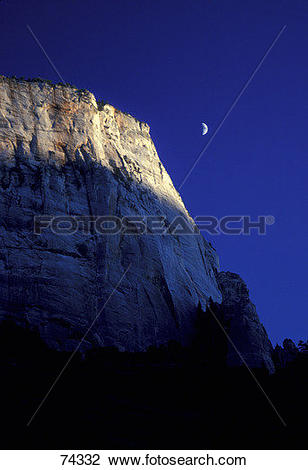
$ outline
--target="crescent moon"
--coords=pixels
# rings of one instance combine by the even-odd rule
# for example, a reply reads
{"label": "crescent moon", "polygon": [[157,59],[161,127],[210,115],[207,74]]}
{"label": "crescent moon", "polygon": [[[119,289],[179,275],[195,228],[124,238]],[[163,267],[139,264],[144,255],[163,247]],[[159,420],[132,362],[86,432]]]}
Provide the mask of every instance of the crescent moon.
{"label": "crescent moon", "polygon": [[208,131],[208,126],[204,123],[202,123],[202,135],[205,135]]}

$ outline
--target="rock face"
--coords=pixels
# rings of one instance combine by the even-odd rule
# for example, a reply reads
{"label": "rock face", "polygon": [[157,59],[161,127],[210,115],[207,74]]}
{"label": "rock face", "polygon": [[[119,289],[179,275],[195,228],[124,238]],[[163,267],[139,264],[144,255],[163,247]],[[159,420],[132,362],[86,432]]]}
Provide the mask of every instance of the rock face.
{"label": "rock face", "polygon": [[[204,312],[210,298],[218,306],[232,339],[251,367],[265,366],[272,372],[272,346],[249,298],[247,287],[238,275],[230,273],[218,273],[218,259],[214,250],[199,234],[172,234],[158,235],[153,233],[141,234],[101,234],[93,229],[59,234],[47,227],[38,234],[34,233],[34,216],[143,216],[163,216],[168,225],[179,215],[193,231],[195,226],[158,156],[149,133],[149,126],[109,105],[99,106],[90,92],[39,81],[24,81],[0,77],[0,320],[9,318],[20,324],[35,328],[50,346],[64,350],[74,350],[96,317],[95,323],[82,346],[115,346],[122,350],[138,351],[173,340],[189,345],[194,337],[198,305]],[[240,365],[241,361],[232,346],[228,345],[227,362],[231,365]]]}
{"label": "rock face", "polygon": [[[170,223],[175,216],[182,215],[190,227],[195,226],[158,156],[149,133],[149,126],[107,104],[100,111],[95,98],[90,92],[41,82],[31,82],[0,77],[0,314],[0,318],[14,318],[17,323],[35,327],[48,344],[59,349],[73,350],[96,316],[101,313],[83,345],[116,346],[123,350],[145,350],[148,346],[160,344],[172,339],[187,343],[193,335],[196,310],[199,300],[204,309],[210,296],[216,303],[222,300],[215,276],[218,266],[215,251],[200,235],[101,235],[92,230],[88,233],[56,234],[48,228],[38,235],[33,232],[34,216],[43,215],[101,216],[112,215],[165,216]],[[248,326],[253,324],[251,312],[247,317]],[[118,288],[117,283],[128,269]]]}
{"label": "rock face", "polygon": [[[253,368],[266,367],[270,372],[274,372],[275,368],[272,358],[273,348],[265,329],[261,323],[257,314],[255,306],[250,300],[248,288],[239,275],[229,272],[218,272],[217,277],[218,284],[222,294],[222,302],[218,309],[221,313],[222,320],[230,337],[238,350],[248,365]],[[239,355],[232,345],[229,342],[227,348],[227,363],[231,366],[238,366],[243,363]]]}
{"label": "rock face", "polygon": [[283,347],[282,347],[277,344],[273,352],[273,359],[276,369],[281,369],[285,367],[290,363],[296,360],[299,354],[299,350],[295,344],[291,339],[285,339],[283,342]]}

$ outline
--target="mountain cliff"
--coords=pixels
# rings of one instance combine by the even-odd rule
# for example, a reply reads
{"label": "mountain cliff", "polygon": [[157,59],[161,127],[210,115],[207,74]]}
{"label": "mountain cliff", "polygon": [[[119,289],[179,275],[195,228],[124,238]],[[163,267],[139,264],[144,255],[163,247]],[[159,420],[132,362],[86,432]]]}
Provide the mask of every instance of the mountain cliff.
{"label": "mountain cliff", "polygon": [[201,235],[131,235],[119,234],[108,236],[95,233],[66,235],[55,234],[46,229],[39,235],[33,234],[33,219],[35,215],[126,216],[165,216],[170,223],[175,216],[182,215],[190,226],[194,225],[158,156],[149,133],[149,126],[107,104],[100,111],[94,96],[90,92],[39,82],[19,81],[2,77],[0,86],[1,224],[1,316],[13,315],[20,322],[26,322],[35,326],[50,345],[66,349],[75,347],[116,286],[127,268],[131,266],[101,314],[85,342],[103,346],[115,345],[121,349],[142,350],[153,344],[158,344],[174,339],[184,342],[193,334],[193,318],[199,300],[204,306],[210,296],[219,302],[222,298],[214,274],[217,264],[215,252]]}
{"label": "mountain cliff", "polygon": [[221,272],[217,274],[217,281],[223,297],[222,303],[218,307],[227,332],[232,339],[235,346],[235,348],[228,342],[227,363],[231,366],[241,366],[242,360],[237,351],[239,351],[250,367],[260,367],[261,364],[271,372],[274,372],[275,368],[272,358],[273,352],[273,348],[264,327],[261,323],[257,314],[255,305],[251,302],[248,289],[246,285],[239,275],[229,272]]}
{"label": "mountain cliff", "polygon": [[[73,350],[96,317],[97,321],[83,342],[83,348],[115,346],[122,350],[139,351],[174,340],[188,345],[193,339],[198,305],[205,310],[210,299],[219,305],[226,295],[224,274],[218,274],[218,258],[215,251],[200,234],[126,234],[122,232],[111,235],[101,234],[92,229],[87,233],[79,229],[70,235],[56,233],[48,228],[37,234],[33,229],[35,216],[70,216],[77,217],[117,216],[121,218],[129,216],[162,216],[169,224],[179,215],[194,232],[196,227],[158,156],[149,132],[149,126],[107,104],[99,107],[93,94],[87,91],[40,81],[26,81],[0,77],[0,84],[0,300],[0,319],[13,318],[17,324],[34,327],[51,347],[64,350]],[[271,345],[254,311],[244,306],[249,312],[247,324],[245,315],[234,321],[234,336],[240,321],[246,350],[249,343],[247,362],[252,349],[258,349],[261,342],[269,363]],[[254,354],[252,364],[258,366],[264,363],[263,354]],[[236,318],[236,308],[231,315]]]}

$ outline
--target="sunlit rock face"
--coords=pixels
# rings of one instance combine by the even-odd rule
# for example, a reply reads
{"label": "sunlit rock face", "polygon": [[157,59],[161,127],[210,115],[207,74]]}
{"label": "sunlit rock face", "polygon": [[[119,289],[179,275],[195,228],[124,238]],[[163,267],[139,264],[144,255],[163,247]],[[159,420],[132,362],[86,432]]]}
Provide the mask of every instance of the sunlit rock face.
{"label": "sunlit rock face", "polygon": [[248,289],[246,285],[239,275],[231,272],[219,272],[217,275],[217,281],[223,297],[222,303],[218,306],[218,310],[221,314],[222,320],[231,341],[232,342],[228,342],[227,363],[230,366],[242,366],[244,360],[247,365],[252,368],[266,368],[270,373],[274,372],[275,368],[272,358],[273,348],[266,331],[257,314],[255,305],[251,302]]}
{"label": "sunlit rock face", "polygon": [[[0,214],[1,218],[0,247],[0,317],[14,317],[19,324],[28,324],[36,328],[49,345],[60,349],[73,350],[98,314],[97,320],[84,342],[84,346],[116,346],[123,350],[145,350],[148,346],[161,344],[173,338],[187,344],[193,335],[196,310],[199,300],[204,308],[210,296],[216,302],[222,301],[215,277],[217,262],[216,253],[201,235],[100,235],[93,231],[88,234],[57,235],[46,229],[39,235],[33,233],[33,219],[35,215],[115,215],[119,216],[136,215],[165,216],[170,223],[178,215],[183,215],[190,226],[194,225],[158,156],[149,133],[149,126],[107,104],[100,111],[94,96],[89,92],[45,83],[20,81],[0,77]],[[105,304],[128,267],[127,272],[106,305]]]}

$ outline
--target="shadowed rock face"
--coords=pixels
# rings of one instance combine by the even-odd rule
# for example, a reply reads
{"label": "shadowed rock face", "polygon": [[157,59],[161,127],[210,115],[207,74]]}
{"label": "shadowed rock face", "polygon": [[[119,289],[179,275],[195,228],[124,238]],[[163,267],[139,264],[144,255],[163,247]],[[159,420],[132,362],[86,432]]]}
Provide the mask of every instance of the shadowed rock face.
{"label": "shadowed rock face", "polygon": [[[272,358],[273,348],[265,329],[258,317],[255,305],[250,301],[248,288],[239,275],[229,272],[218,272],[216,278],[222,294],[222,303],[217,307],[221,314],[225,326],[231,339],[249,367],[255,368],[266,367],[270,372],[274,372],[275,368]],[[238,366],[243,363],[238,353],[230,343],[228,343],[227,362],[229,366]]]}
{"label": "shadowed rock face", "polygon": [[199,235],[158,236],[154,235],[125,235],[103,236],[95,233],[66,235],[55,235],[49,229],[36,236],[33,232],[33,216],[38,215],[164,215],[170,221],[180,214],[184,216],[188,224],[194,225],[160,160],[150,137],[148,126],[106,104],[100,112],[93,94],[70,88],[42,83],[19,81],[0,76],[0,318],[13,317],[17,323],[35,326],[50,346],[70,350],[75,347],[116,286],[126,269],[131,266],[123,280],[97,320],[84,345],[107,346],[114,345],[123,350],[143,350],[152,344],[160,344],[172,339],[187,343],[193,335],[196,310],[199,301],[204,309],[210,296],[216,302],[222,301],[214,273],[217,269],[217,259],[214,249]]}
{"label": "shadowed rock face", "polygon": [[299,355],[299,350],[291,339],[286,338],[283,342],[283,347],[282,347],[277,344],[274,350],[273,354],[273,358],[275,365],[276,369],[281,369],[287,366],[288,363],[291,363],[297,359]]}

